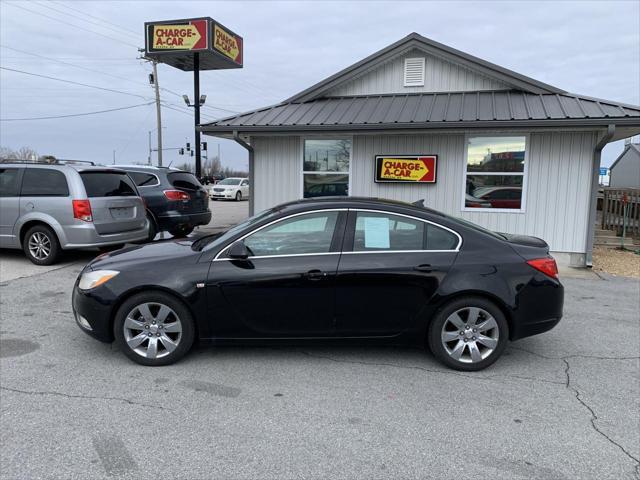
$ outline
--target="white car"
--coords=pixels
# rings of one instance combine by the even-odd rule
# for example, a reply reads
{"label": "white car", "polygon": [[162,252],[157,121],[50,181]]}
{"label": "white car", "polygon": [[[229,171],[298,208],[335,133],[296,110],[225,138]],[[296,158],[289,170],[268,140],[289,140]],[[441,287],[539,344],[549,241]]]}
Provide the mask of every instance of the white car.
{"label": "white car", "polygon": [[249,182],[248,178],[231,177],[222,180],[210,188],[210,198],[214,200],[221,199],[232,199],[238,201],[249,198]]}

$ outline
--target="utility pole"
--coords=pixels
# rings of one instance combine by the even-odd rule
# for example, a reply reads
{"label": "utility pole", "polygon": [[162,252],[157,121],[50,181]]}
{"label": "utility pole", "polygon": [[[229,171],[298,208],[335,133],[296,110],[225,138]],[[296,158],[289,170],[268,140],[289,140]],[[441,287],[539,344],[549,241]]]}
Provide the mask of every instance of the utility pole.
{"label": "utility pole", "polygon": [[200,93],[199,71],[200,63],[199,54],[197,51],[194,55],[194,105],[195,143],[195,174],[199,179],[201,176],[201,135],[198,129],[200,122],[200,104],[201,106]]}
{"label": "utility pole", "polygon": [[162,165],[162,136],[161,113],[160,98],[159,85],[157,73],[157,62],[154,60],[152,60],[153,72],[153,81],[155,89],[156,112],[157,120],[157,126],[158,160],[158,166],[161,167]]}
{"label": "utility pole", "polygon": [[116,160],[116,150],[113,150],[113,163],[115,166]]}
{"label": "utility pole", "polygon": [[148,154],[148,165],[151,165],[152,163],[152,155],[151,136],[151,131],[149,131],[148,134],[149,153]]}

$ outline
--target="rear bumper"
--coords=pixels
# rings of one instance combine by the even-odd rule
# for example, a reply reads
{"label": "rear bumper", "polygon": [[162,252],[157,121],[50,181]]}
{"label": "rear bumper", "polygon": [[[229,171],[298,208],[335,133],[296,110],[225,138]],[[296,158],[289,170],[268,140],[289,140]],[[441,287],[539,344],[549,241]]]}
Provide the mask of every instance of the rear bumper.
{"label": "rear bumper", "polygon": [[511,325],[510,339],[515,340],[546,332],[555,327],[563,317],[564,288],[560,282],[549,278],[542,274],[537,274],[529,284],[522,288],[517,297],[517,307],[513,313],[513,321]]}
{"label": "rear bumper", "polygon": [[212,215],[212,211],[208,210],[207,211],[193,214],[178,214],[178,213],[160,216],[157,217],[160,230],[167,230],[184,225],[191,227],[202,225],[206,225],[211,221]]}
{"label": "rear bumper", "polygon": [[76,225],[69,227],[64,227],[65,239],[61,239],[61,247],[64,249],[95,247],[114,245],[145,240],[148,236],[148,222],[145,222],[144,227],[139,229],[121,232],[106,234],[99,234],[91,222],[86,225]]}

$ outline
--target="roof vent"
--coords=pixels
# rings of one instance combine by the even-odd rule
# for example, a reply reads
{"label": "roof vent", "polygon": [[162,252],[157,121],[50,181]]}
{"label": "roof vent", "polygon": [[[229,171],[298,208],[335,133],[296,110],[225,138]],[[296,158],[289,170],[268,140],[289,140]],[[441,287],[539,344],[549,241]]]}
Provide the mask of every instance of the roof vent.
{"label": "roof vent", "polygon": [[406,58],[404,62],[404,87],[424,86],[425,72],[425,57],[418,57],[416,58]]}

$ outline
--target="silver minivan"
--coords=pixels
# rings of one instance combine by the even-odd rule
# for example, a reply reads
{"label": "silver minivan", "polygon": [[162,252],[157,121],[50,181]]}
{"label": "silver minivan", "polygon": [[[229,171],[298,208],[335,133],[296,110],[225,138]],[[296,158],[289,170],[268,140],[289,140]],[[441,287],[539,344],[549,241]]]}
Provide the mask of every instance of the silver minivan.
{"label": "silver minivan", "polygon": [[22,249],[32,262],[39,265],[49,265],[55,263],[62,250],[91,247],[106,247],[147,239],[148,225],[144,204],[131,178],[122,170],[101,166],[73,164],[14,163],[0,163],[0,248]]}

